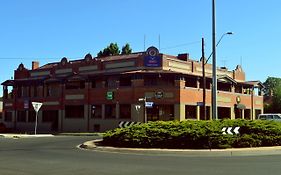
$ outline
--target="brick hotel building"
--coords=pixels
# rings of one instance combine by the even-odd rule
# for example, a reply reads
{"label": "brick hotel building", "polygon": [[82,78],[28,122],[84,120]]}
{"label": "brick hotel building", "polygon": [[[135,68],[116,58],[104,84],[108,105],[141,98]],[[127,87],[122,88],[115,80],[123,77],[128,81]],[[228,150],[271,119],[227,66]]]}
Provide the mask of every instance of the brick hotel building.
{"label": "brick hotel building", "polygon": [[[164,120],[185,120],[189,119],[198,120],[204,120],[202,102],[203,98],[202,79],[202,63],[189,58],[189,54],[181,54],[173,56],[160,53],[156,47],[149,47],[147,51],[123,55],[94,58],[88,53],[83,59],[71,61],[64,57],[60,62],[55,62],[40,66],[38,62],[32,62],[32,70],[27,69],[22,63],[14,72],[14,79],[3,82],[3,116],[1,120],[6,126],[21,132],[30,132],[34,130],[35,114],[31,102],[42,102],[43,104],[38,114],[38,132],[82,132],[103,131],[118,127],[119,121],[129,121],[144,122],[144,102],[139,99],[146,97],[147,101],[154,102],[152,106],[146,108],[147,121]],[[257,115],[263,112],[262,84],[258,81],[245,81],[245,74],[239,64],[234,71],[223,68],[217,68],[218,80],[218,119],[228,118],[233,119],[238,118],[255,119]],[[207,119],[211,119],[211,108],[212,64],[205,64],[206,80],[206,103]]]}

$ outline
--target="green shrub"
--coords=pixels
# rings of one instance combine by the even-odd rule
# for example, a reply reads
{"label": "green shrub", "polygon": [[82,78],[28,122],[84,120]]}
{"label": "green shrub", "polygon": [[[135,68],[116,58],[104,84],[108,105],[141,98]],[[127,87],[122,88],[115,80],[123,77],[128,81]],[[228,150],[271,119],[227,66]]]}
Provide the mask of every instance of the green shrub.
{"label": "green shrub", "polygon": [[[114,130],[107,131],[104,135],[103,142],[104,145],[108,145],[120,147],[132,147],[155,148],[180,148],[185,149],[187,148],[200,149],[223,148],[240,147],[274,146],[281,145],[281,123],[265,121],[231,120],[218,120],[216,121],[166,121],[168,122],[161,121],[144,123],[140,125],[136,125],[126,128],[118,128]],[[236,127],[240,126],[239,135],[225,135],[221,132],[223,127]]]}

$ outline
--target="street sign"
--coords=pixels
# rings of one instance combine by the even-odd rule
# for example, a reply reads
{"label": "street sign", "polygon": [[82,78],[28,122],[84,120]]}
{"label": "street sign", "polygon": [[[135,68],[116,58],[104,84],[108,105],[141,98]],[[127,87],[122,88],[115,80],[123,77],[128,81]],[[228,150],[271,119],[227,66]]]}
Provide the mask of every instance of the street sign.
{"label": "street sign", "polygon": [[40,109],[43,103],[37,102],[32,102],[33,107],[36,112],[38,112]]}
{"label": "street sign", "polygon": [[239,134],[239,131],[240,127],[226,127],[222,128],[223,135],[224,134],[228,134],[232,135],[235,134]]}
{"label": "street sign", "polygon": [[37,102],[32,102],[33,107],[36,112],[36,114],[35,127],[34,132],[36,136],[37,130],[37,126],[38,116],[38,112],[40,109],[43,103]]}
{"label": "street sign", "polygon": [[145,107],[150,108],[152,108],[154,103],[152,102],[145,102]]}
{"label": "street sign", "polygon": [[29,101],[28,100],[24,100],[24,109],[29,109]]}
{"label": "street sign", "polygon": [[114,96],[114,93],[112,91],[108,91],[106,95],[106,99],[109,100],[113,100]]}

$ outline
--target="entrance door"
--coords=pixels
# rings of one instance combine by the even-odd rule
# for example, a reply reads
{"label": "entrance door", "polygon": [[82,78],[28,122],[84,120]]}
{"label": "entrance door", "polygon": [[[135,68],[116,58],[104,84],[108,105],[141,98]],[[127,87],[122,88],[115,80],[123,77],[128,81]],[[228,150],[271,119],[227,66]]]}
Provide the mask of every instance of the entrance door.
{"label": "entrance door", "polygon": [[45,123],[51,123],[51,131],[55,132],[58,131],[58,110],[44,110],[43,113],[42,118],[42,122]]}

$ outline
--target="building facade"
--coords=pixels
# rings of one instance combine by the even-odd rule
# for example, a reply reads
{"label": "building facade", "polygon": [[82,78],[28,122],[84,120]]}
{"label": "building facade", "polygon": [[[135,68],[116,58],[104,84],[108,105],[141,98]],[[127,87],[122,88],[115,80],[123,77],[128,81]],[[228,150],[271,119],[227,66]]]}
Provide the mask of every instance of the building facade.
{"label": "building facade", "polygon": [[[43,104],[38,114],[38,132],[82,132],[103,131],[118,127],[119,121],[132,121],[139,122],[161,120],[211,120],[211,108],[212,64],[205,64],[206,84],[206,108],[202,106],[203,96],[202,62],[190,59],[188,54],[181,54],[173,56],[160,53],[156,47],[149,47],[147,51],[123,55],[94,58],[88,53],[83,59],[71,61],[64,57],[61,61],[47,64],[40,67],[38,62],[32,62],[32,69],[28,69],[21,63],[14,73],[14,80],[6,80],[3,84],[3,115],[2,119],[6,126],[22,132],[30,132],[34,130],[35,114],[31,102],[42,102]],[[218,76],[218,116],[220,120],[226,118],[233,119],[239,118],[248,119],[255,119],[257,115],[263,112],[262,84],[258,81],[245,81],[245,74],[240,65],[231,71],[226,68],[218,68],[217,72]],[[206,109],[206,117],[203,114]],[[149,103],[145,104],[144,99]]]}

